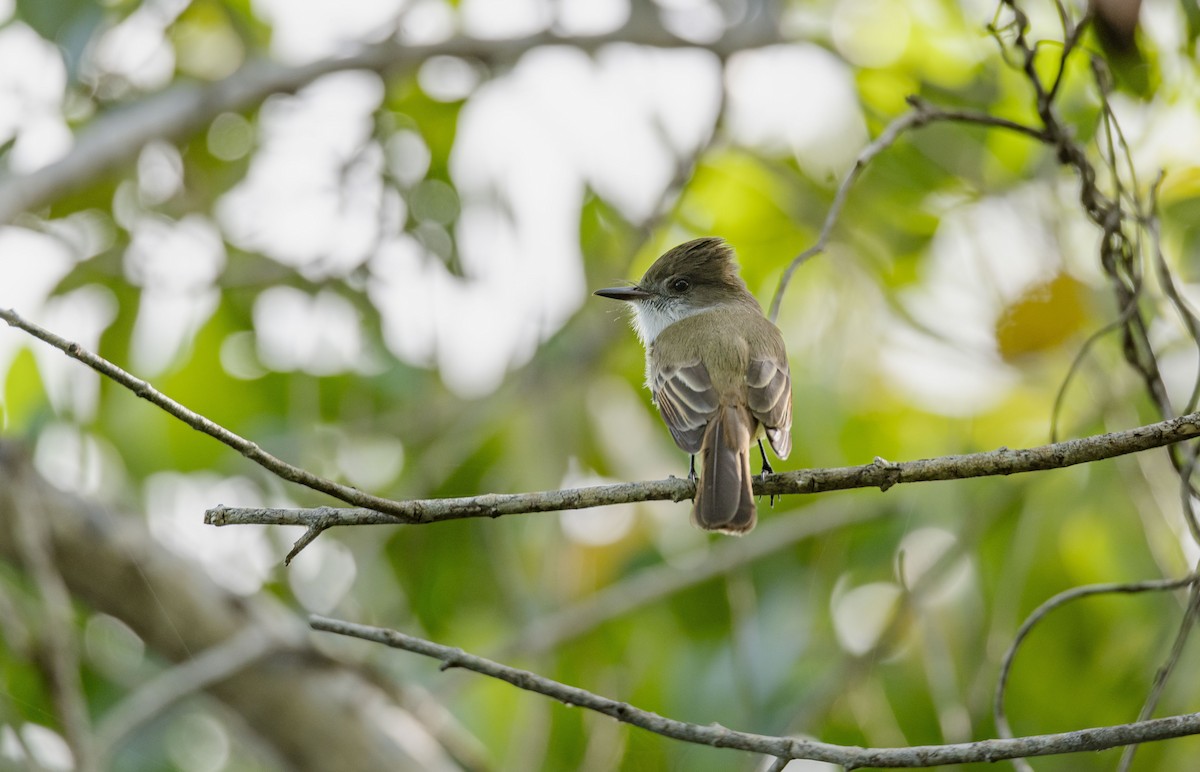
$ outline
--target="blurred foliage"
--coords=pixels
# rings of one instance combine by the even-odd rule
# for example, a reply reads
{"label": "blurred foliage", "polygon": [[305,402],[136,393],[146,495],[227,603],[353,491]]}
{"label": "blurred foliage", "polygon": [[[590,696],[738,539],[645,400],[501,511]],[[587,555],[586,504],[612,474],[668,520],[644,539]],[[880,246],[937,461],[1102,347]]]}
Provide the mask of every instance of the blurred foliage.
{"label": "blurred foliage", "polygon": [[[427,636],[682,720],[870,746],[957,742],[996,736],[990,708],[1000,660],[1026,613],[1069,586],[1182,575],[1197,552],[1180,523],[1177,484],[1162,452],[1061,471],[779,500],[744,542],[772,538],[772,527],[819,507],[873,518],[779,546],[772,554],[593,626],[548,651],[525,650],[523,636],[540,621],[664,565],[686,574],[729,543],[690,528],[685,504],[658,503],[605,510],[327,533],[288,570],[279,563],[296,531],[224,528],[183,556],[237,571],[222,542],[261,546],[274,561],[259,590],[306,609]],[[451,287],[469,287],[488,271],[462,254],[468,207],[488,195],[463,193],[454,160],[465,108],[473,100],[429,94],[413,71],[392,76],[340,171],[350,180],[355,162],[387,155],[388,141],[406,131],[405,160],[427,152],[425,167],[377,168],[381,230],[348,262],[323,254],[306,262],[263,254],[226,234],[215,276],[158,298],[211,296],[212,302],[155,361],[139,322],[157,290],[130,268],[138,229],[148,220],[174,225],[193,214],[213,223],[219,203],[248,181],[267,143],[264,114],[291,108],[287,94],[239,118],[256,134],[242,155],[229,155],[210,126],[178,141],[179,186],[155,198],[143,158],[11,226],[45,234],[84,217],[104,239],[74,255],[49,300],[100,289],[113,313],[96,347],[107,358],[150,377],[161,391],[289,461],[386,496],[416,498],[544,489],[686,473],[643,388],[643,353],[612,307],[582,294],[621,277],[635,279],[663,249],[693,235],[721,234],[739,250],[746,282],[766,305],[790,259],[815,241],[840,179],[802,153],[744,142],[723,123],[659,218],[638,217],[588,183],[575,222],[584,285],[568,288],[577,310],[509,360],[504,382],[480,396],[450,389],[434,353],[414,354],[389,338],[381,241],[403,235],[422,252],[407,281],[445,269]],[[909,134],[874,160],[853,189],[826,253],[799,270],[784,299],[780,323],[790,347],[796,414],[793,457],[777,471],[1028,446],[1046,442],[1057,392],[1084,340],[1117,317],[1072,180],[1045,146],[1013,133],[946,122]],[[150,495],[174,472],[209,490],[213,480],[235,480],[259,500],[186,500],[189,505],[331,504],[313,492],[280,484],[242,458],[105,380],[47,370],[49,355],[33,343],[4,364],[0,404],[5,434],[27,438],[47,473],[89,498],[145,515],[157,535],[178,525],[165,511],[185,499]],[[1182,597],[1136,595],[1087,599],[1056,612],[1038,626],[1018,655],[1006,704],[1017,734],[1051,732],[1134,720],[1177,629]],[[483,743],[495,769],[759,769],[760,761],[727,751],[681,745],[497,683],[381,649],[369,656],[385,673],[426,688]],[[1032,124],[1037,120],[1030,86],[966,3],[932,0],[913,5],[907,42],[890,62],[855,63],[826,30],[809,41],[840,58],[863,126],[873,135],[904,110],[906,95]],[[1198,112],[1184,85],[1196,74],[1194,9],[1182,2],[1190,31],[1175,51],[1141,35],[1142,71],[1119,97],[1144,143],[1133,149],[1162,166],[1162,246],[1169,265],[1189,285],[1200,272],[1200,166],[1146,129],[1167,114],[1193,126]],[[161,31],[175,54],[173,80],[215,79],[234,70],[205,57],[215,44],[240,61],[269,55],[274,23],[253,2],[194,2],[175,9]],[[352,311],[361,346],[339,367],[271,362],[259,337],[264,294],[281,287]],[[1068,391],[1058,426],[1069,437],[1158,420],[1114,333],[1092,345]],[[0,725],[58,725],[45,681],[22,633],[37,636],[36,594],[20,570],[0,565],[0,601],[23,621],[0,634]],[[137,732],[119,756],[122,769],[196,769],[181,738],[200,714],[230,736],[224,769],[256,769],[265,763],[226,716],[195,700]],[[16,3],[14,19],[62,48],[72,74],[88,45],[132,15],[171,4],[37,0]],[[1090,38],[1069,60],[1056,108],[1097,159],[1100,103],[1088,57],[1097,49]],[[118,674],[91,645],[84,649],[86,691],[94,718],[162,667],[158,657],[116,643],[135,663]],[[1184,404],[1195,368],[1179,320],[1157,306],[1151,310],[1173,396]],[[71,76],[76,129],[140,96],[137,89],[116,94]],[[1188,769],[1200,741],[1186,738],[1140,748],[1136,769]],[[1189,648],[1169,685],[1158,715],[1200,710],[1189,686],[1200,666]],[[1051,5],[1039,4],[1038,71],[1053,76],[1062,54]],[[1038,770],[1110,769],[1112,753],[1039,759]],[[63,377],[99,388],[95,410],[75,410]],[[313,344],[327,320],[300,315],[291,336]],[[344,545],[353,569],[337,574],[325,541]],[[825,19],[850,1],[804,4],[803,14]],[[471,65],[486,85],[510,76],[506,67]],[[346,588],[331,597],[318,592],[327,568]],[[21,313],[42,300],[0,293]],[[430,283],[428,325],[442,297]],[[0,255],[1,273],[22,256]],[[96,618],[80,606],[80,630]],[[1155,176],[1141,169],[1142,193]]]}

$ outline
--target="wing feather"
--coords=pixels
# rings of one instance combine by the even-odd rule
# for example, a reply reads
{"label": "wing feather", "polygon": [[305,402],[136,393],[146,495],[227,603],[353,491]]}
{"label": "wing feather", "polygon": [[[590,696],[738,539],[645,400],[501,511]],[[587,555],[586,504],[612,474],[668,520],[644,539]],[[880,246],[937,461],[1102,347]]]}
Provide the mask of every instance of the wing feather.
{"label": "wing feather", "polygon": [[752,359],[747,370],[747,405],[756,419],[763,425],[768,440],[779,458],[786,459],[791,449],[792,400],[789,368],[786,361],[773,358]]}
{"label": "wing feather", "polygon": [[700,359],[680,365],[655,368],[651,374],[651,387],[655,402],[678,447],[691,454],[699,453],[706,426],[718,409],[718,397],[705,366]]}

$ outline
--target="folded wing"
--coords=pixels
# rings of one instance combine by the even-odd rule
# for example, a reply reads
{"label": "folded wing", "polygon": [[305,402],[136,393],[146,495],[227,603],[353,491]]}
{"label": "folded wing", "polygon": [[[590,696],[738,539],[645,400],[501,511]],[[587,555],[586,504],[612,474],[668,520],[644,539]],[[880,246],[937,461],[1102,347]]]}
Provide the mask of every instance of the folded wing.
{"label": "folded wing", "polygon": [[747,404],[752,414],[763,426],[768,440],[779,459],[786,459],[791,449],[792,402],[789,369],[785,359],[762,358],[751,360],[747,372]]}
{"label": "folded wing", "polygon": [[718,410],[718,396],[704,364],[698,359],[681,365],[657,368],[652,372],[650,385],[656,404],[678,447],[688,453],[696,455],[700,450],[706,426]]}

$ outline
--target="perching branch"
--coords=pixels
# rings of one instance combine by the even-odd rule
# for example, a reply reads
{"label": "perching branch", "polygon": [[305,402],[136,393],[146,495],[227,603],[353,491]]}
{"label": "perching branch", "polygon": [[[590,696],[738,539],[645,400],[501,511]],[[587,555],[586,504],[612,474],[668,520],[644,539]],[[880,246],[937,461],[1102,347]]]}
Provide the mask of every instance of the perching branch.
{"label": "perching branch", "polygon": [[[378,524],[422,524],[455,519],[566,510],[656,500],[688,501],[694,494],[694,483],[681,478],[519,494],[486,494],[468,497],[399,501],[382,498],[318,476],[275,457],[253,443],[179,403],[105,359],[19,316],[12,310],[0,309],[0,318],[60,350],[154,404],[195,429],[217,439],[278,476],[356,506],[350,509],[329,508],[297,509],[219,507],[206,511],[206,522],[213,525],[248,524],[304,525],[311,529],[289,555],[289,560],[322,531],[332,526]],[[993,451],[892,463],[877,457],[871,464],[773,474],[753,482],[757,495],[803,494],[872,487],[886,490],[895,484],[980,477],[1062,468],[1161,447],[1200,437],[1200,412],[1133,429],[1018,450],[1003,448]]]}
{"label": "perching branch", "polygon": [[1128,724],[1085,729],[1071,732],[953,744],[916,746],[901,748],[861,748],[786,737],[762,735],[729,729],[718,724],[700,725],[667,718],[612,699],[450,647],[388,629],[366,626],[313,615],[309,624],[315,629],[359,638],[440,660],[442,669],[462,668],[510,683],[516,687],[555,699],[569,706],[586,708],[672,739],[708,746],[736,749],[780,758],[817,760],[843,765],[847,770],[866,767],[911,768],[970,763],[1101,750],[1136,743],[1167,739],[1200,733],[1200,712]]}
{"label": "perching branch", "polygon": [[[897,484],[962,479],[1055,469],[1117,457],[1200,437],[1200,412],[1141,427],[1023,449],[1002,448],[992,451],[892,463],[879,458],[866,465],[811,469],[772,474],[753,480],[755,495],[811,494],[859,488],[887,489]],[[387,514],[364,508],[256,508],[219,507],[206,511],[206,522],[216,526],[254,524],[297,525],[323,529],[335,526],[393,524],[422,524],[473,517],[488,517],[583,508],[657,500],[683,501],[693,497],[695,485],[686,479],[673,477],[663,480],[621,483],[564,490],[389,502],[392,506]]]}

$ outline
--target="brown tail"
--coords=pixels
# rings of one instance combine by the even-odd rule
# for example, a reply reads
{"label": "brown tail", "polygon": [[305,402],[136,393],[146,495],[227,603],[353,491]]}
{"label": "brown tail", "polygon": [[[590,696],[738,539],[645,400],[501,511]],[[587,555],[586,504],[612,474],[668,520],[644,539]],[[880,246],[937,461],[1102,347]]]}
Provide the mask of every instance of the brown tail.
{"label": "brown tail", "polygon": [[723,405],[706,427],[701,447],[701,476],[698,484],[693,513],[693,522],[703,529],[743,535],[755,526],[756,510],[752,490],[752,479],[749,456],[754,426],[753,419],[745,408]]}

